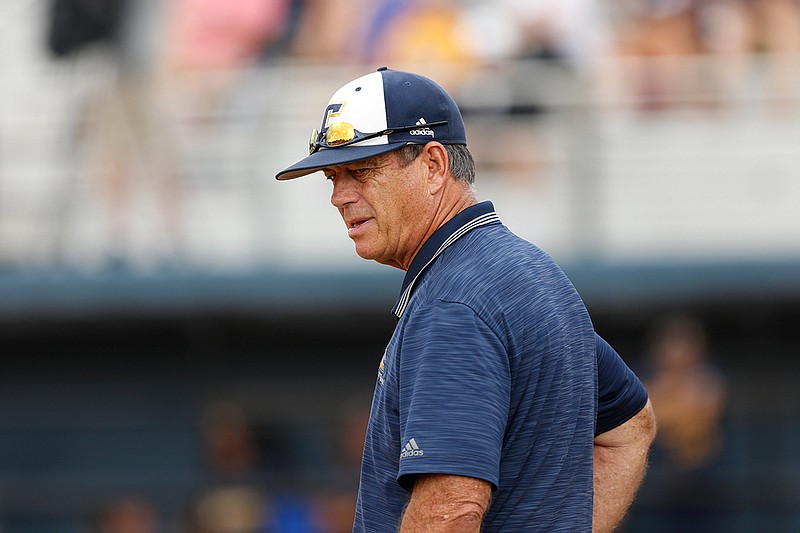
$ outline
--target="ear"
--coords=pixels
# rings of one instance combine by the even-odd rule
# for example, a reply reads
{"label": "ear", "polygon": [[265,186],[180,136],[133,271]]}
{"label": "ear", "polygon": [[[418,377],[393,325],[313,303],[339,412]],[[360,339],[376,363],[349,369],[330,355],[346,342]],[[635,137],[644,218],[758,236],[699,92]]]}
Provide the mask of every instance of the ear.
{"label": "ear", "polygon": [[427,181],[430,194],[433,195],[440,191],[450,177],[449,170],[449,160],[448,155],[444,147],[440,142],[432,141],[426,144],[422,153],[424,163],[427,167],[428,172]]}

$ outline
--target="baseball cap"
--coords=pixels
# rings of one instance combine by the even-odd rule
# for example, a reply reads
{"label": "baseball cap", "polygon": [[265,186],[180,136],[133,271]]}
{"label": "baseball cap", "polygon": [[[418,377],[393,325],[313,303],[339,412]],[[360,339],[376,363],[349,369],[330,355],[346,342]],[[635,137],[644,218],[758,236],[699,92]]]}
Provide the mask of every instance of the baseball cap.
{"label": "baseball cap", "polygon": [[277,174],[276,179],[287,180],[303,176],[325,168],[361,160],[391,151],[407,144],[423,144],[434,140],[444,144],[466,145],[466,132],[461,114],[455,102],[438,84],[422,75],[380,67],[377,71],[358,78],[346,84],[334,93],[325,109],[320,129],[312,132],[308,156]]}

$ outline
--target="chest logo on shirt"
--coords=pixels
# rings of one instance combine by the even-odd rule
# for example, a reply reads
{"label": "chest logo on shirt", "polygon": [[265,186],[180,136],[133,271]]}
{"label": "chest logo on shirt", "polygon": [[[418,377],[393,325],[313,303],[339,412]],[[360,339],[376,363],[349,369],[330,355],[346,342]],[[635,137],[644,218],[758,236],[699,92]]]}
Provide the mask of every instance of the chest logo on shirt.
{"label": "chest logo on shirt", "polygon": [[400,455],[400,459],[411,457],[418,457],[424,455],[424,451],[420,448],[415,439],[416,438],[411,438],[405,446],[402,451]]}
{"label": "chest logo on shirt", "polygon": [[386,352],[384,352],[384,354],[380,362],[378,370],[377,378],[380,385],[384,385],[385,379],[385,364]]}

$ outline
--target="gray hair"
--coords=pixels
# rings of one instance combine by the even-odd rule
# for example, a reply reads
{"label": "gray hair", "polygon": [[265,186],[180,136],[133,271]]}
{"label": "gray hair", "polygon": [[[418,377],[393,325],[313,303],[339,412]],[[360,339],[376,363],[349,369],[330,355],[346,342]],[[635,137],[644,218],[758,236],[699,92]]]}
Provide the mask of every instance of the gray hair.
{"label": "gray hair", "polygon": [[[474,159],[468,149],[465,145],[444,145],[450,164],[450,170],[454,179],[464,182],[470,185],[474,185],[476,172]],[[424,147],[422,144],[408,144],[398,149],[397,152],[400,158],[401,165],[406,166],[416,159],[421,153]]]}

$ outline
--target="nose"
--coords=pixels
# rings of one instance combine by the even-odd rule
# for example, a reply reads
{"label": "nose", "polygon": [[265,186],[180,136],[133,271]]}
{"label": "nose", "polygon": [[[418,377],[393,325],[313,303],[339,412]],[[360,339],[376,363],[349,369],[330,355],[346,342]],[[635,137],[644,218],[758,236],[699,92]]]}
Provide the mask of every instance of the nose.
{"label": "nose", "polygon": [[334,207],[342,209],[346,204],[357,202],[357,192],[353,184],[353,180],[348,177],[346,173],[342,172],[336,174],[333,180],[333,190],[331,196],[331,202]]}

